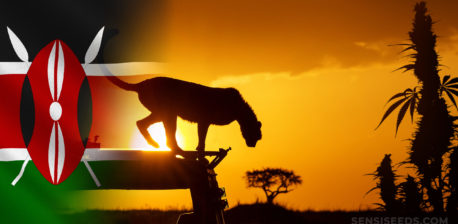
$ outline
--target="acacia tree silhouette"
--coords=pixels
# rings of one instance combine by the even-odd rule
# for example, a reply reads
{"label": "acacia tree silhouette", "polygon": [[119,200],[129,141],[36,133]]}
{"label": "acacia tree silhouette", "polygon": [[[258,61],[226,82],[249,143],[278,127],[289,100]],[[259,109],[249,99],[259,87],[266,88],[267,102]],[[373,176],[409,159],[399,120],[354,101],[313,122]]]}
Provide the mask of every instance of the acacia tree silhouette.
{"label": "acacia tree silhouette", "polygon": [[415,110],[421,117],[418,123],[418,127],[411,142],[408,161],[414,165],[420,180],[421,188],[426,189],[426,193],[428,197],[428,201],[435,212],[441,213],[444,212],[444,201],[443,195],[445,183],[444,181],[443,158],[446,153],[450,151],[451,140],[454,136],[455,131],[453,121],[456,119],[449,115],[449,112],[443,95],[444,91],[456,107],[454,96],[458,95],[457,87],[458,78],[450,79],[450,76],[445,76],[441,82],[438,72],[438,56],[435,50],[436,40],[436,36],[432,30],[432,19],[427,13],[426,2],[420,2],[415,5],[415,16],[413,24],[413,28],[409,35],[411,43],[407,45],[404,51],[413,50],[415,52],[409,56],[414,59],[414,63],[403,66],[404,72],[412,70],[419,81],[420,85],[420,90],[417,95],[411,94],[411,98],[418,97],[418,104],[414,100],[406,101],[407,96],[406,91],[402,94],[395,94],[389,101],[404,96],[403,101],[399,100],[391,105],[383,117],[381,124],[390,113],[404,102],[406,102],[401,108],[398,115],[396,130],[410,105],[411,117]]}
{"label": "acacia tree silhouette", "polygon": [[266,169],[259,170],[247,171],[245,176],[247,183],[248,187],[261,188],[264,192],[266,196],[268,204],[273,204],[273,200],[280,194],[285,193],[292,191],[291,187],[302,183],[302,179],[299,175],[295,175],[293,171],[283,169],[279,168],[264,168]]}

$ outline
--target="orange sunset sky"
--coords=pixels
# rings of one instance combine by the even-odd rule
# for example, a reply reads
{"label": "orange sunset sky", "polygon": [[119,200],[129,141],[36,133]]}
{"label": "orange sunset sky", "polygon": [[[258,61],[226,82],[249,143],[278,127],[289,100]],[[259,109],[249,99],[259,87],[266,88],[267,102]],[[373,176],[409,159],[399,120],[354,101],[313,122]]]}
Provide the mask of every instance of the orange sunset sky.
{"label": "orange sunset sky", "polygon": [[[256,199],[265,200],[262,190],[247,188],[242,175],[248,170],[269,167],[280,167],[293,170],[302,177],[304,183],[292,192],[278,197],[277,202],[291,208],[325,210],[343,209],[348,210],[365,209],[380,201],[376,192],[364,196],[375,184],[371,177],[364,175],[374,171],[385,154],[391,153],[394,164],[407,159],[407,151],[414,127],[406,117],[395,139],[395,119],[391,117],[376,131],[374,130],[383,115],[385,102],[394,94],[417,84],[413,74],[392,71],[408,62],[408,58],[399,53],[403,48],[389,44],[406,43],[413,18],[413,7],[416,1],[404,0],[326,0],[268,0],[180,1],[176,0],[161,4],[160,15],[149,15],[148,6],[142,7],[137,16],[124,24],[124,30],[110,42],[106,53],[121,51],[135,58],[148,58],[149,51],[162,58],[160,74],[215,87],[236,87],[253,108],[262,124],[263,138],[254,149],[246,146],[236,122],[226,126],[211,126],[207,138],[207,149],[233,147],[228,156],[216,169],[220,186],[225,187],[230,206],[240,203],[253,203]],[[91,200],[86,207],[112,209],[191,207],[191,199],[188,191],[107,191],[83,191]],[[92,135],[99,134],[102,147],[141,147],[146,145],[136,129],[135,122],[149,114],[137,100],[135,93],[119,90],[112,99],[121,102],[115,115],[124,117],[108,130],[92,130]],[[441,58],[441,75],[458,73],[458,2],[433,0],[426,3],[435,22],[434,30],[439,36],[437,50]],[[180,145],[187,150],[194,150],[197,144],[197,125],[180,120],[178,134]],[[116,41],[128,41],[128,49],[116,49]],[[162,130],[159,126],[153,126],[153,135],[159,138]],[[161,17],[161,22],[149,23],[150,16]],[[400,168],[400,174],[415,174],[411,170]]]}

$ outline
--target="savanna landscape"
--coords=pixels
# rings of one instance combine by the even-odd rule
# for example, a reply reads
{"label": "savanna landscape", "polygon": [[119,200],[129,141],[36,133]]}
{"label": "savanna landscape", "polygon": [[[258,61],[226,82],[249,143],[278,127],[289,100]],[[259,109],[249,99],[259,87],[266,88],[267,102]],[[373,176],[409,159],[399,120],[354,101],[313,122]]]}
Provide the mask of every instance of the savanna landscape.
{"label": "savanna landscape", "polygon": [[[387,100],[378,102],[381,106],[386,102],[385,110],[375,128],[375,133],[384,127],[391,126],[389,117],[394,117],[395,124],[391,131],[397,144],[401,144],[398,135],[407,136],[401,125],[403,121],[411,123],[411,137],[407,137],[406,152],[389,150],[379,155],[379,161],[373,168],[374,172],[368,171],[360,176],[372,177],[372,188],[367,189],[361,197],[372,195],[373,201],[363,208],[329,209],[300,209],[289,204],[287,200],[279,202],[273,201],[277,196],[291,192],[296,188],[300,189],[302,184],[311,184],[310,180],[295,174],[293,170],[287,170],[280,168],[266,168],[247,171],[242,178],[246,183],[247,188],[258,188],[264,191],[264,197],[258,197],[254,203],[237,203],[226,210],[225,215],[227,223],[366,223],[396,217],[406,222],[424,222],[429,219],[440,223],[452,223],[455,217],[457,208],[456,189],[456,148],[454,144],[456,135],[455,116],[457,108],[456,97],[458,93],[458,77],[443,71],[442,59],[437,52],[437,47],[444,37],[436,35],[434,28],[436,24],[427,7],[426,2],[418,2],[411,5],[413,10],[410,29],[405,31],[406,37],[378,47],[399,49],[397,54],[390,55],[405,64],[394,68],[387,75],[393,76],[393,80],[398,76],[414,76],[417,80],[394,94],[384,96]],[[174,223],[180,214],[190,212],[186,210],[122,210],[120,211],[89,211],[102,217],[125,222],[141,222]],[[354,43],[362,47],[369,47],[367,43]],[[396,162],[392,161],[391,155],[396,153]],[[289,142],[290,146],[294,147],[294,142]],[[229,82],[236,77],[224,80]],[[346,185],[343,180],[340,185]],[[383,76],[376,78],[382,80]],[[295,156],[286,152],[290,156]]]}
{"label": "savanna landscape", "polygon": [[[458,103],[458,2],[406,0],[366,1],[362,0],[210,1],[155,0],[134,2],[83,1],[72,8],[63,4],[47,5],[47,15],[58,15],[61,20],[39,17],[31,5],[22,11],[21,4],[12,3],[0,11],[7,30],[0,34],[0,44],[5,53],[0,56],[0,120],[0,192],[5,195],[0,206],[0,214],[10,223],[207,223],[252,224],[256,223],[365,224],[450,224],[458,221]],[[58,102],[59,74],[63,73],[63,54],[68,55],[74,49],[74,65],[85,74],[77,100],[77,139],[84,146],[72,170],[59,155],[63,139],[60,126],[56,126],[46,148],[47,157],[40,158],[33,150],[37,124],[42,121],[34,114],[43,109],[34,97],[35,73],[22,71],[19,65],[32,68],[42,61],[48,63],[47,75],[53,102]],[[68,114],[63,102],[63,108],[45,105],[55,125]],[[33,17],[43,26],[25,29],[24,18]],[[44,48],[40,41],[58,38],[69,43],[56,41]],[[64,24],[71,23],[75,28],[64,28]],[[88,34],[77,35],[83,27]],[[48,34],[35,31],[49,28]],[[73,19],[85,12],[85,18]],[[62,171],[68,180],[60,180]],[[49,53],[49,60],[39,58]]]}

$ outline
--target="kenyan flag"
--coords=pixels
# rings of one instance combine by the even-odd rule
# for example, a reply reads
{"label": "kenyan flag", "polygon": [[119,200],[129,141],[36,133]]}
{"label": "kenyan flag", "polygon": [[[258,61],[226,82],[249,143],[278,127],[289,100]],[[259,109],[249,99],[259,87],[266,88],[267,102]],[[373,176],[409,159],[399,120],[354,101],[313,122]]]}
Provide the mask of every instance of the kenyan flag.
{"label": "kenyan flag", "polygon": [[[52,0],[44,2],[34,1],[16,1],[0,3],[0,87],[0,193],[1,197],[0,208],[1,222],[10,223],[66,223],[70,221],[63,214],[70,212],[81,202],[77,190],[110,188],[118,183],[117,179],[125,170],[118,167],[131,165],[128,160],[144,156],[140,152],[132,156],[100,150],[100,148],[128,148],[128,145],[118,145],[113,141],[120,132],[112,128],[112,122],[119,122],[128,113],[122,104],[135,98],[116,88],[106,79],[105,75],[125,76],[126,80],[146,79],[144,74],[156,74],[161,71],[160,58],[151,50],[146,57],[132,56],[129,52],[130,41],[136,40],[127,38],[126,42],[108,42],[118,33],[125,34],[131,32],[137,14],[135,10],[146,4],[153,10],[147,23],[160,24],[161,2],[142,1],[77,1],[73,2]],[[103,73],[101,66],[107,67],[110,74]],[[178,187],[184,183],[175,183]],[[108,54],[106,49],[113,49]],[[82,220],[72,220],[78,223]]]}

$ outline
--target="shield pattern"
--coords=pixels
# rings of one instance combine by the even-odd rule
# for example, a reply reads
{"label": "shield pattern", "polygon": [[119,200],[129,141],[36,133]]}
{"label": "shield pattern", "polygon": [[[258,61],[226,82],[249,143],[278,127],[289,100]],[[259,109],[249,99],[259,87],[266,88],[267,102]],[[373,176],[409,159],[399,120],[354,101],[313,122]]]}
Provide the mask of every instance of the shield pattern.
{"label": "shield pattern", "polygon": [[42,49],[37,55],[33,61],[27,73],[33,95],[33,99],[35,108],[35,122],[31,139],[27,149],[32,160],[43,176],[51,183],[57,185],[66,179],[74,170],[78,165],[84,153],[85,147],[80,135],[78,124],[78,98],[80,89],[83,81],[86,77],[84,70],[79,61],[70,48],[62,41],[58,40],[54,40]]}

